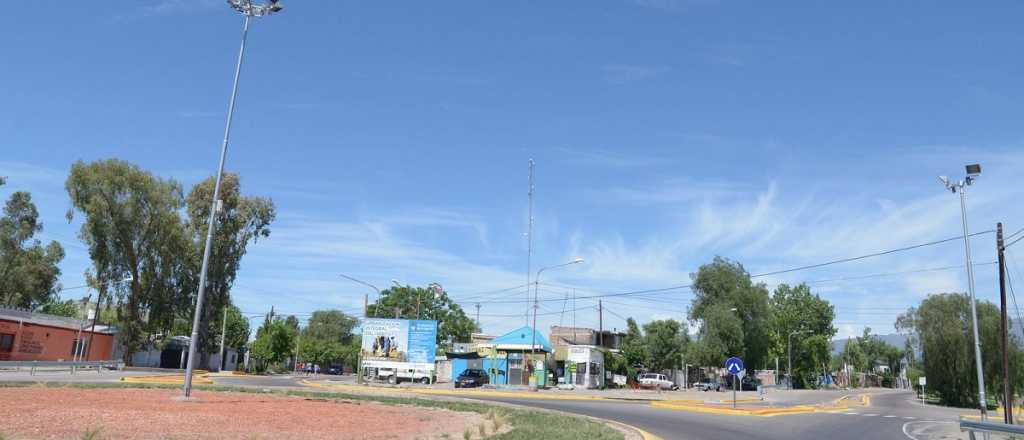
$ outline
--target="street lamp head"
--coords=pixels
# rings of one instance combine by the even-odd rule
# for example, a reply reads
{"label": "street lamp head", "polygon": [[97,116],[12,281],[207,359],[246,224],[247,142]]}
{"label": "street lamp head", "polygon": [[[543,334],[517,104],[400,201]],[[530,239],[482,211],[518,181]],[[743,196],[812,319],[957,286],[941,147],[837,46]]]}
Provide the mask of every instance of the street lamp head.
{"label": "street lamp head", "polygon": [[392,279],[391,282],[394,286],[398,287],[402,287],[401,283],[396,279]]}
{"label": "street lamp head", "polygon": [[270,0],[269,3],[263,4],[254,4],[252,0],[227,0],[228,4],[237,11],[245,15],[254,17],[267,16],[280,11],[283,9],[278,0]]}
{"label": "street lamp head", "polygon": [[584,259],[582,258],[576,258],[570,263],[574,264],[583,263],[584,261]]}
{"label": "street lamp head", "polygon": [[981,168],[980,164],[971,164],[965,166],[966,172],[968,176],[976,176],[981,174]]}

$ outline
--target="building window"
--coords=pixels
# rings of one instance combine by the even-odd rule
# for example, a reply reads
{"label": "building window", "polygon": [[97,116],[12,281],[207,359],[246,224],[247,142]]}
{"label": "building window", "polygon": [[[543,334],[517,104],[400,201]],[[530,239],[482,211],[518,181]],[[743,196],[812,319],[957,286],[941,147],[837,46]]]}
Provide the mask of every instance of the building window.
{"label": "building window", "polygon": [[0,334],[0,352],[12,352],[14,343],[14,334]]}

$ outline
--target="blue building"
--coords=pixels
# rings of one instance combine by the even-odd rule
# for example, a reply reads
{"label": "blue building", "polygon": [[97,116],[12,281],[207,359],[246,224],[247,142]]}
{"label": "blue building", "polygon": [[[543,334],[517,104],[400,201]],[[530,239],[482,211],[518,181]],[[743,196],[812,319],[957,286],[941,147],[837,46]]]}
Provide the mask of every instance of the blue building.
{"label": "blue building", "polygon": [[495,338],[489,342],[477,344],[472,351],[465,353],[448,353],[448,358],[452,360],[452,378],[453,382],[465,369],[481,369],[489,373],[491,385],[529,385],[532,379],[536,385],[543,387],[547,385],[547,359],[552,350],[551,344],[542,334],[531,327],[525,326]]}

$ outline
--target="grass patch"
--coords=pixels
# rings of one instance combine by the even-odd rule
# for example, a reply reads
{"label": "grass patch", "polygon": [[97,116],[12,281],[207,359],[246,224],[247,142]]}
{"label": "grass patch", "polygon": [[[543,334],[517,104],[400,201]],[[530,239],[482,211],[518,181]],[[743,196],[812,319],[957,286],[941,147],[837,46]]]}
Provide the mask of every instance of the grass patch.
{"label": "grass patch", "polygon": [[[498,432],[505,424],[513,428],[508,432],[487,437],[494,440],[576,440],[580,439],[595,440],[624,440],[624,434],[592,419],[555,413],[520,409],[459,400],[436,400],[408,397],[383,396],[329,392],[290,390],[278,391],[266,391],[257,388],[208,385],[197,385],[193,389],[197,390],[219,392],[234,392],[278,395],[320,399],[330,399],[359,402],[373,402],[391,405],[405,405],[462,412],[471,412],[485,415],[484,425],[477,426],[478,431],[485,431],[487,420],[493,425],[492,434]],[[182,385],[114,382],[104,383],[4,382],[0,382],[0,388],[11,387],[46,386],[56,388],[97,389],[181,389]],[[477,437],[472,429],[464,433],[463,438]]]}

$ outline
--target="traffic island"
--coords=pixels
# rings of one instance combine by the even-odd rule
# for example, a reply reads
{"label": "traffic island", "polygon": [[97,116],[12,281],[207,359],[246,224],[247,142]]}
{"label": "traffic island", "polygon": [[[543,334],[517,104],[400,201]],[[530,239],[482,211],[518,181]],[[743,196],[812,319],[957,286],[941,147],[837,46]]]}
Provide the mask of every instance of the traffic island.
{"label": "traffic island", "polygon": [[465,432],[472,432],[471,438],[483,438],[501,431],[485,414],[424,407],[396,407],[389,404],[271,394],[195,390],[199,402],[186,404],[172,400],[181,391],[174,389],[38,387],[40,386],[0,388],[0,399],[18,404],[5,409],[0,416],[0,433],[7,438],[76,438],[117,439],[235,439],[270,438],[334,439],[339,438],[378,439],[426,439],[463,438]]}
{"label": "traffic island", "polygon": [[[29,403],[16,411],[0,414],[0,438],[48,438],[137,439],[254,439],[288,437],[319,439],[336,438],[413,440],[467,439],[476,440],[494,437],[502,439],[586,440],[660,440],[639,430],[614,428],[601,420],[505,405],[448,399],[435,399],[297,390],[270,391],[247,388],[199,385],[193,390],[199,401],[186,403],[174,401],[171,397],[180,394],[180,387],[174,385],[115,383],[104,384],[16,383],[0,383],[0,398]],[[56,425],[87,429],[76,431],[69,429],[50,435],[42,434],[60,427],[40,427],[37,420],[60,420]],[[120,429],[124,426],[139,428],[131,431]],[[31,394],[48,392],[58,393],[54,395]],[[113,392],[113,398],[102,397]],[[138,427],[153,422],[152,426]]]}

